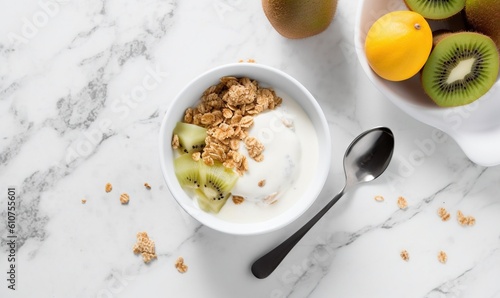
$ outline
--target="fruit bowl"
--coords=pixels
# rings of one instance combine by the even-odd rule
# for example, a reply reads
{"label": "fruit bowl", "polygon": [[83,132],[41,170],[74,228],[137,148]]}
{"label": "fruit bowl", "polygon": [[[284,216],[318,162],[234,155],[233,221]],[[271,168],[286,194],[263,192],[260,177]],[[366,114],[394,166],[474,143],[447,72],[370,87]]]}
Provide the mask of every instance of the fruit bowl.
{"label": "fruit bowl", "polygon": [[[261,234],[281,228],[295,220],[308,209],[316,199],[323,187],[329,172],[331,151],[330,134],[326,119],[319,105],[309,91],[296,80],[282,71],[263,65],[252,63],[236,63],[221,66],[210,70],[193,79],[172,101],[162,121],[159,139],[161,169],[166,183],[170,192],[179,205],[189,214],[201,223],[215,230],[230,234],[241,235]],[[221,77],[227,76],[238,77],[247,77],[259,82],[260,86],[273,88],[279,96],[283,97],[283,105],[287,99],[287,95],[292,95],[297,107],[306,114],[311,121],[311,128],[316,132],[318,146],[316,152],[311,152],[316,164],[314,167],[308,163],[302,163],[299,169],[313,171],[303,191],[292,204],[271,217],[248,222],[240,222],[230,221],[215,214],[202,210],[194,199],[186,193],[177,179],[174,166],[174,159],[177,152],[172,147],[172,141],[173,131],[178,121],[182,120],[186,108],[196,106],[205,90],[209,87],[218,83]]]}
{"label": "fruit bowl", "polygon": [[[382,79],[373,72],[368,63],[364,50],[365,37],[372,24],[383,15],[389,12],[399,10],[407,10],[403,0],[360,0],[355,23],[354,42],[358,59],[364,71],[372,83],[394,104],[413,118],[442,131],[454,139],[471,161],[482,166],[494,166],[500,164],[500,118],[498,114],[500,110],[500,83],[498,77],[495,84],[486,94],[476,101],[467,105],[450,108],[439,107],[425,94],[420,83],[420,76],[417,75],[405,81],[399,82],[392,82]],[[439,29],[434,26],[433,29]]]}

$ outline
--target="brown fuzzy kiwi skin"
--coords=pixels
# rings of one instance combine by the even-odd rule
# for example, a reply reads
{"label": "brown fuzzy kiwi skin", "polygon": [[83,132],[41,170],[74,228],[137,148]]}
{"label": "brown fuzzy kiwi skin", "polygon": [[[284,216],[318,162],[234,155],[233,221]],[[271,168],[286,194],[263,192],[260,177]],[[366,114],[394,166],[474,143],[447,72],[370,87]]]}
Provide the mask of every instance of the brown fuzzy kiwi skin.
{"label": "brown fuzzy kiwi skin", "polygon": [[262,0],[262,7],[267,18],[278,33],[287,38],[294,39],[306,38],[320,33],[327,29],[333,19],[337,5],[337,0]]}
{"label": "brown fuzzy kiwi skin", "polygon": [[500,50],[500,0],[466,0],[465,13],[468,24],[475,30],[479,32],[489,36],[495,43]]}
{"label": "brown fuzzy kiwi skin", "polygon": [[433,48],[444,38],[448,36],[453,34],[454,32],[444,29],[439,30],[433,31]]}

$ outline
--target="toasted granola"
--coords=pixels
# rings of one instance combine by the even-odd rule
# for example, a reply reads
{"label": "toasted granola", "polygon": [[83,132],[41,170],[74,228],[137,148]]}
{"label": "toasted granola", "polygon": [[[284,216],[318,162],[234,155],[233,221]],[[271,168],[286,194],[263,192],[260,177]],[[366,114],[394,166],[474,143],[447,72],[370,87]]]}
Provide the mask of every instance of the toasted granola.
{"label": "toasted granola", "polygon": [[110,183],[106,183],[105,187],[105,191],[108,193],[112,191],[112,184]]}
{"label": "toasted granola", "polygon": [[447,261],[447,255],[444,251],[440,251],[438,254],[438,258],[439,262],[443,263],[444,265]]}
{"label": "toasted granola", "polygon": [[262,181],[261,179],[258,183],[259,188],[260,187],[264,187],[266,183],[266,181],[264,178]]}
{"label": "toasted granola", "polygon": [[406,199],[404,197],[400,196],[397,201],[397,204],[400,209],[403,209],[407,208],[408,205]]}
{"label": "toasted granola", "polygon": [[179,273],[183,273],[187,272],[189,266],[185,265],[183,257],[178,257],[175,263],[175,268],[177,269]]}
{"label": "toasted granola", "polygon": [[87,200],[85,199],[81,199],[81,202],[82,204],[86,204]]}
{"label": "toasted granola", "polygon": [[144,187],[149,190],[151,189],[151,185],[150,187],[149,183],[145,182],[147,183],[144,183]]}
{"label": "toasted granola", "polygon": [[126,193],[122,193],[124,194],[121,194],[119,199],[120,199],[121,204],[128,204],[130,199],[129,195]]}
{"label": "toasted granola", "polygon": [[232,198],[233,203],[236,205],[242,204],[244,201],[244,197],[240,196],[233,195]]}
{"label": "toasted granola", "polygon": [[157,256],[155,252],[155,243],[151,240],[146,232],[140,232],[136,234],[137,240],[137,241],[133,248],[133,252],[136,254],[141,254],[144,262],[148,263],[154,259],[158,257]]}
{"label": "toasted granola", "polygon": [[457,212],[457,219],[459,223],[463,226],[470,226],[474,225],[476,221],[474,217],[472,216],[465,216],[459,209]]}
{"label": "toasted granola", "polygon": [[378,195],[374,197],[374,200],[378,202],[382,202],[384,201],[384,197],[380,195]]}
{"label": "toasted granola", "polygon": [[[226,76],[221,78],[219,83],[208,88],[203,92],[200,103],[195,107],[187,108],[184,114],[184,122],[201,126],[207,129],[206,143],[200,157],[206,165],[212,165],[217,161],[222,163],[225,167],[234,169],[241,175],[248,170],[248,162],[245,156],[238,152],[242,140],[251,157],[257,161],[263,161],[264,145],[254,137],[249,137],[248,131],[253,124],[256,115],[267,110],[275,108],[281,104],[282,100],[272,89],[260,87],[257,81],[245,77],[239,78]],[[178,138],[174,135],[172,141],[172,147],[179,147]],[[193,159],[197,160],[198,156],[193,155]]]}
{"label": "toasted granola", "polygon": [[401,258],[405,261],[409,261],[409,254],[407,250],[402,250],[400,253]]}
{"label": "toasted granola", "polygon": [[449,220],[451,216],[450,213],[444,208],[442,207],[438,209],[438,214],[442,220],[443,221],[447,221]]}

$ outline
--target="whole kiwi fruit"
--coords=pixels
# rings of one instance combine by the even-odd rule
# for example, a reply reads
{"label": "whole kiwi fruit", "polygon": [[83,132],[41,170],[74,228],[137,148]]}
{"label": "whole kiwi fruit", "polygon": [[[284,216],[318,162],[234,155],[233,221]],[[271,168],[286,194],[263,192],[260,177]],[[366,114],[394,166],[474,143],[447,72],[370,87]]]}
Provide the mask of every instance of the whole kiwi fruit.
{"label": "whole kiwi fruit", "polygon": [[465,7],[465,12],[466,18],[469,24],[476,30],[482,33],[487,35],[494,40],[498,48],[500,48],[500,0],[466,0]]}
{"label": "whole kiwi fruit", "polygon": [[333,19],[337,5],[337,0],[262,0],[262,4],[265,15],[278,33],[287,38],[296,39],[312,36],[318,34],[328,28]]}

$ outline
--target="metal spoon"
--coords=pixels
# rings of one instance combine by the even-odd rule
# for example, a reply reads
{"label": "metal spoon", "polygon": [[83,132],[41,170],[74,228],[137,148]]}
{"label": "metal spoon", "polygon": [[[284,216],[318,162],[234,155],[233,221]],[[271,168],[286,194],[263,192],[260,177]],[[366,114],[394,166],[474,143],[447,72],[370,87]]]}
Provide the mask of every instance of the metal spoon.
{"label": "metal spoon", "polygon": [[262,279],[267,277],[272,273],[291,250],[300,240],[315,224],[343,195],[350,188],[359,183],[371,181],[381,175],[386,169],[392,157],[394,146],[394,137],[392,131],[385,127],[377,127],[364,132],[354,139],[346,151],[344,157],[344,169],[346,180],[344,188],[320,211],[300,229],[286,240],[253,263],[251,270],[255,277]]}

